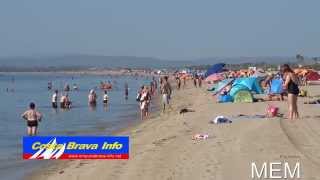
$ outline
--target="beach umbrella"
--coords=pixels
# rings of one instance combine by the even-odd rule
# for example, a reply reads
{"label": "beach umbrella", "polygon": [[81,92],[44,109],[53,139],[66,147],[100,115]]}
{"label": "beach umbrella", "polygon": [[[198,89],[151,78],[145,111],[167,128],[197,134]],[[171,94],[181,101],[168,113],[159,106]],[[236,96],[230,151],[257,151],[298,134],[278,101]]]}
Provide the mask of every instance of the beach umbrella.
{"label": "beach umbrella", "polygon": [[216,74],[212,74],[205,79],[206,82],[213,82],[220,81],[224,79],[224,77],[222,73],[214,73]]}
{"label": "beach umbrella", "polygon": [[205,74],[205,77],[211,76],[210,75],[215,73],[219,73],[223,72],[223,69],[225,65],[224,63],[217,63],[219,64],[215,64],[208,69]]}
{"label": "beach umbrella", "polygon": [[306,80],[309,81],[316,81],[320,80],[320,74],[317,74],[319,73],[312,71],[314,72],[309,72],[306,76]]}

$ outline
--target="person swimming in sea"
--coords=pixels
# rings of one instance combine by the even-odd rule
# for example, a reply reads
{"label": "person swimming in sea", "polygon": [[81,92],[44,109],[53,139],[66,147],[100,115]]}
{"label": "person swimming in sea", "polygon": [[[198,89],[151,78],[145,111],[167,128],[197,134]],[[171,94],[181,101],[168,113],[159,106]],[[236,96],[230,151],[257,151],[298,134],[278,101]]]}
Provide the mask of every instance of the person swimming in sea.
{"label": "person swimming in sea", "polygon": [[40,122],[42,118],[42,116],[40,112],[39,112],[35,109],[36,107],[35,103],[31,102],[29,106],[29,110],[26,111],[20,116],[27,121],[27,133],[30,137],[31,136],[37,135],[38,126],[38,122]]}
{"label": "person swimming in sea", "polygon": [[61,96],[60,101],[60,108],[65,109],[70,109],[71,107],[72,102],[71,101],[69,98],[68,93],[65,94],[67,95]]}
{"label": "person swimming in sea", "polygon": [[49,92],[52,88],[52,82],[50,82],[52,81],[48,82],[48,88],[47,86]]}
{"label": "person swimming in sea", "polygon": [[79,89],[76,83],[73,84],[73,89],[74,91],[78,91]]}
{"label": "person swimming in sea", "polygon": [[127,101],[128,97],[129,89],[128,84],[126,81],[124,86],[125,90],[125,98]]}
{"label": "person swimming in sea", "polygon": [[95,89],[91,89],[88,96],[88,102],[90,106],[96,106],[97,102],[97,96],[94,90]]}
{"label": "person swimming in sea", "polygon": [[69,90],[70,92],[70,88],[69,84],[66,84],[64,88],[64,91],[68,92]]}

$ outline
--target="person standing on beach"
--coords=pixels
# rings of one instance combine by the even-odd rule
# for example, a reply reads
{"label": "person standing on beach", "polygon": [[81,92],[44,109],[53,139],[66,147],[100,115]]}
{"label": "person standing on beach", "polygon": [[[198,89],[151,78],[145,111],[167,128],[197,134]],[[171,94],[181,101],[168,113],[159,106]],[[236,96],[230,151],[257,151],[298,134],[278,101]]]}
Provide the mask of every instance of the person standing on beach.
{"label": "person standing on beach", "polygon": [[149,107],[151,98],[149,90],[147,86],[146,85],[142,91],[140,99],[140,106],[141,116],[141,120],[145,119],[144,118],[144,117],[148,117]]}
{"label": "person standing on beach", "polygon": [[193,79],[194,87],[198,88],[197,87],[198,75],[196,74],[194,74]]}
{"label": "person standing on beach", "polygon": [[150,90],[149,91],[150,95],[155,95],[156,88],[155,87],[155,86],[153,79],[150,83]]}
{"label": "person standing on beach", "polygon": [[166,106],[169,106],[169,103],[172,91],[170,83],[168,82],[168,78],[166,75],[163,79],[163,83],[161,85],[162,102],[163,106],[163,112],[165,112]]}
{"label": "person standing on beach", "polygon": [[157,79],[156,81],[155,77],[153,77],[153,82],[155,91],[158,87],[156,86],[158,86],[157,83]]}
{"label": "person standing on beach", "polygon": [[198,87],[201,88],[202,86],[202,76],[201,74],[198,78]]}
{"label": "person standing on beach", "polygon": [[54,94],[52,96],[52,107],[55,109],[59,108],[58,107],[58,101],[57,103],[58,99],[58,90],[55,90]]}
{"label": "person standing on beach", "polygon": [[284,64],[282,67],[282,71],[284,79],[285,79],[283,87],[287,90],[288,96],[288,105],[289,113],[288,118],[290,119],[299,118],[298,108],[297,106],[297,102],[299,91],[298,82],[298,78],[288,64]]}
{"label": "person standing on beach", "polygon": [[181,80],[179,76],[180,75],[176,75],[176,77],[177,89],[180,90],[181,86]]}
{"label": "person standing on beach", "polygon": [[21,115],[23,119],[25,119],[27,122],[27,133],[29,136],[33,136],[37,134],[37,133],[38,122],[40,122],[42,117],[41,113],[37,111],[36,112],[35,105],[32,101],[29,106],[29,110],[26,111]]}

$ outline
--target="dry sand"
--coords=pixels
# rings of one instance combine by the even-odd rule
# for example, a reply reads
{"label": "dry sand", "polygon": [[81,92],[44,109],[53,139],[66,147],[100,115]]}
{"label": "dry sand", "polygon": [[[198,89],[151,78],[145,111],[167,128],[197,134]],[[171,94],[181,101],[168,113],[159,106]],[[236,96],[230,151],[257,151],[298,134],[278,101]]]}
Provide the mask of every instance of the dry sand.
{"label": "dry sand", "polygon": [[[131,147],[129,160],[62,161],[59,166],[51,167],[46,171],[34,174],[31,179],[67,180],[78,179],[104,180],[109,179],[114,180],[149,180],[153,179],[170,180],[180,179],[185,180],[205,179],[216,180],[246,180],[251,179],[251,162],[259,163],[276,161],[289,162],[291,166],[296,162],[300,162],[302,179],[315,180],[320,178],[320,116],[319,105],[303,105],[304,98],[299,98],[299,106],[302,119],[294,121],[276,118],[270,119],[247,119],[231,118],[234,123],[215,125],[208,122],[218,115],[230,117],[240,114],[252,115],[257,114],[264,114],[268,102],[241,104],[232,103],[222,104],[217,104],[212,96],[204,89],[190,87],[173,93],[172,108],[169,112],[148,120],[136,127],[120,134],[130,135]],[[209,139],[193,141],[192,136],[197,133],[209,133]],[[271,102],[280,108],[280,112],[287,113],[286,102]],[[314,95],[320,94],[320,87],[314,86],[309,88],[309,92]],[[181,108],[190,108],[196,111],[182,115],[178,114]]]}

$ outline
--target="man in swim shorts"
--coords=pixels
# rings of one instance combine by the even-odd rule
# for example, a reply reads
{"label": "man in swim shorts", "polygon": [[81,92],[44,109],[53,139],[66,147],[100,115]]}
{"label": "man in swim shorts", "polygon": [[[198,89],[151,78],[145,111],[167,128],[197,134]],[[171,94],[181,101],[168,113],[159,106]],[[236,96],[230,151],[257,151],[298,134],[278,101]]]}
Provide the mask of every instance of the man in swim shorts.
{"label": "man in swim shorts", "polygon": [[40,123],[42,116],[39,112],[35,110],[35,105],[32,101],[29,106],[29,110],[26,111],[21,115],[23,119],[25,119],[27,122],[27,132],[29,136],[32,136],[37,134],[38,120]]}

